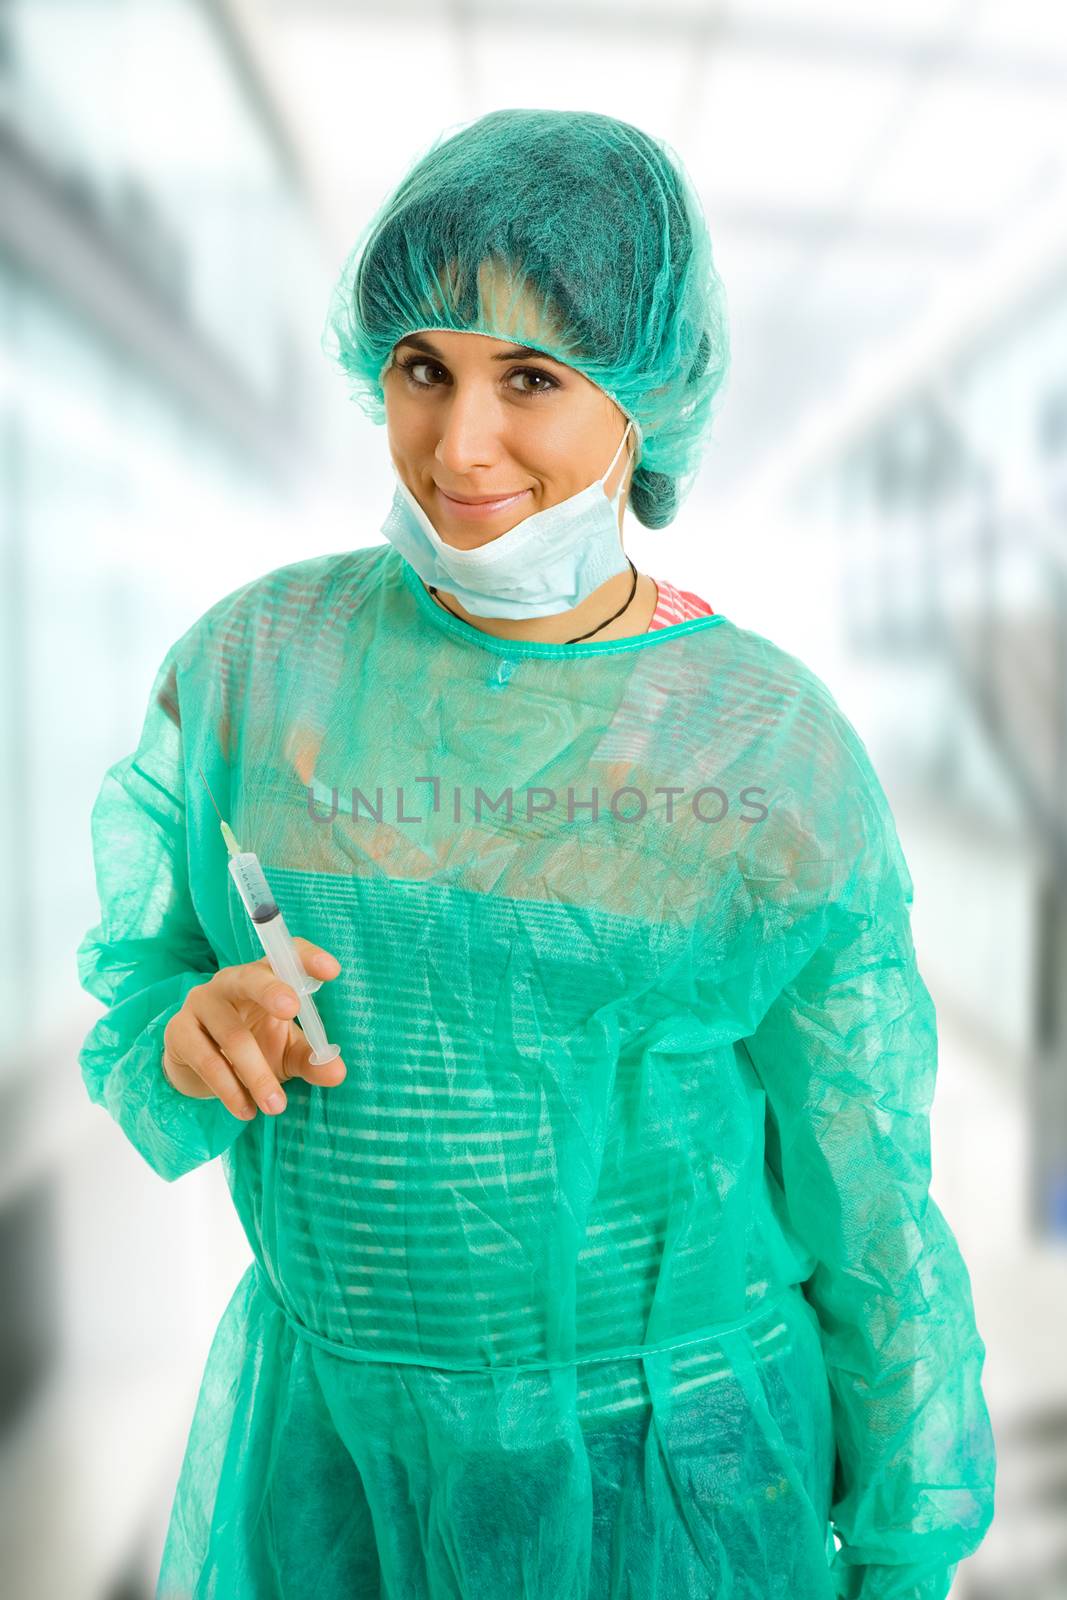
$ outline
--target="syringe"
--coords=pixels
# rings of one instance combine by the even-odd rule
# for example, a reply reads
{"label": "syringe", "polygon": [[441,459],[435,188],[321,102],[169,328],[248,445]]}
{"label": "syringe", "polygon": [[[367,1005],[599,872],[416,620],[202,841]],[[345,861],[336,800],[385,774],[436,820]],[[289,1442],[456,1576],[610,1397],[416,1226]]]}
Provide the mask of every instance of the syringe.
{"label": "syringe", "polygon": [[251,851],[242,851],[226,822],[220,824],[230,857],[229,870],[262,944],[272,969],[281,980],[293,988],[299,998],[298,1019],[312,1047],[310,1059],[315,1066],[324,1065],[341,1055],[339,1046],[327,1042],[324,1028],[311,994],[321,986],[322,980],[310,976],[305,971],[282,914],[267,883],[257,856]]}
{"label": "syringe", "polygon": [[340,1048],[327,1042],[324,1027],[311,995],[323,982],[306,973],[280,910],[267,883],[257,856],[252,852],[242,851],[232,831],[222,818],[202,768],[198,768],[220,821],[220,825],[230,858],[229,870],[262,944],[271,968],[280,979],[294,989],[298,998],[298,1020],[312,1047],[309,1060],[316,1066],[324,1065],[340,1056]]}

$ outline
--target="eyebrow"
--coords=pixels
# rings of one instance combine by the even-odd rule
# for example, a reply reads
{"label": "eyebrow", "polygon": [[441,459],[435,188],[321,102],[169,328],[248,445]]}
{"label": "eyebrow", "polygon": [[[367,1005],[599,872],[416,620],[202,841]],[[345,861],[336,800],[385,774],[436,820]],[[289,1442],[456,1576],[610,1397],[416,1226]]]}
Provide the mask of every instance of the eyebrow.
{"label": "eyebrow", "polygon": [[[522,345],[515,345],[493,356],[494,361],[512,360],[518,357],[535,357],[561,368],[565,365],[545,353],[533,347]],[[442,361],[447,359],[438,348],[428,339],[420,335],[414,334],[399,340],[396,349],[403,345],[409,345]]]}

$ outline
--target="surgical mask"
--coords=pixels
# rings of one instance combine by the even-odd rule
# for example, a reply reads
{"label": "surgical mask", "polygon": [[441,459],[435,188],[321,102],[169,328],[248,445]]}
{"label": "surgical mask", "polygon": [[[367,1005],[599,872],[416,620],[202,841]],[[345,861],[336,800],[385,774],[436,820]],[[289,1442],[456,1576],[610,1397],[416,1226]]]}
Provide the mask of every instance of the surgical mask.
{"label": "surgical mask", "polygon": [[622,450],[631,427],[638,427],[631,419],[606,472],[586,488],[556,504],[528,516],[511,529],[473,550],[457,549],[442,540],[422,507],[393,469],[397,482],[393,503],[380,530],[425,582],[453,594],[470,614],[486,617],[527,618],[557,614],[575,607],[609,578],[630,569],[620,538],[618,506],[625,474],[610,501],[604,489]]}

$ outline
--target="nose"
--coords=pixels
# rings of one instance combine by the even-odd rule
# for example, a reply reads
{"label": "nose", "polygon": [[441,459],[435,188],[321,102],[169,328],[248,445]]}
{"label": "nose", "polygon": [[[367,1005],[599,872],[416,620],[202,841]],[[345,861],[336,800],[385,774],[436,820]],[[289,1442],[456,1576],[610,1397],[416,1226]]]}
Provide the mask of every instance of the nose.
{"label": "nose", "polygon": [[462,478],[473,470],[493,467],[501,455],[499,422],[493,397],[473,385],[465,387],[461,385],[451,395],[443,409],[441,419],[441,437],[435,450],[435,456],[452,478]]}

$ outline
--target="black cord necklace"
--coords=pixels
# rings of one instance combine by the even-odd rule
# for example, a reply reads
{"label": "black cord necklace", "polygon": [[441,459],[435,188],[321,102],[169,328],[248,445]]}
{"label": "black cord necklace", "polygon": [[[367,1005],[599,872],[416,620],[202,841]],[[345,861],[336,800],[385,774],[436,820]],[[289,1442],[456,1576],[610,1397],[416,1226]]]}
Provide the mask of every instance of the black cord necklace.
{"label": "black cord necklace", "polygon": [[[633,574],[633,580],[629,597],[622,607],[598,626],[585,634],[562,642],[567,643],[579,642],[599,632],[611,622],[621,616],[630,605],[636,592],[638,577],[638,571],[627,555],[626,560]],[[445,610],[462,622],[466,621],[442,600],[435,585],[427,584],[428,590]]]}

